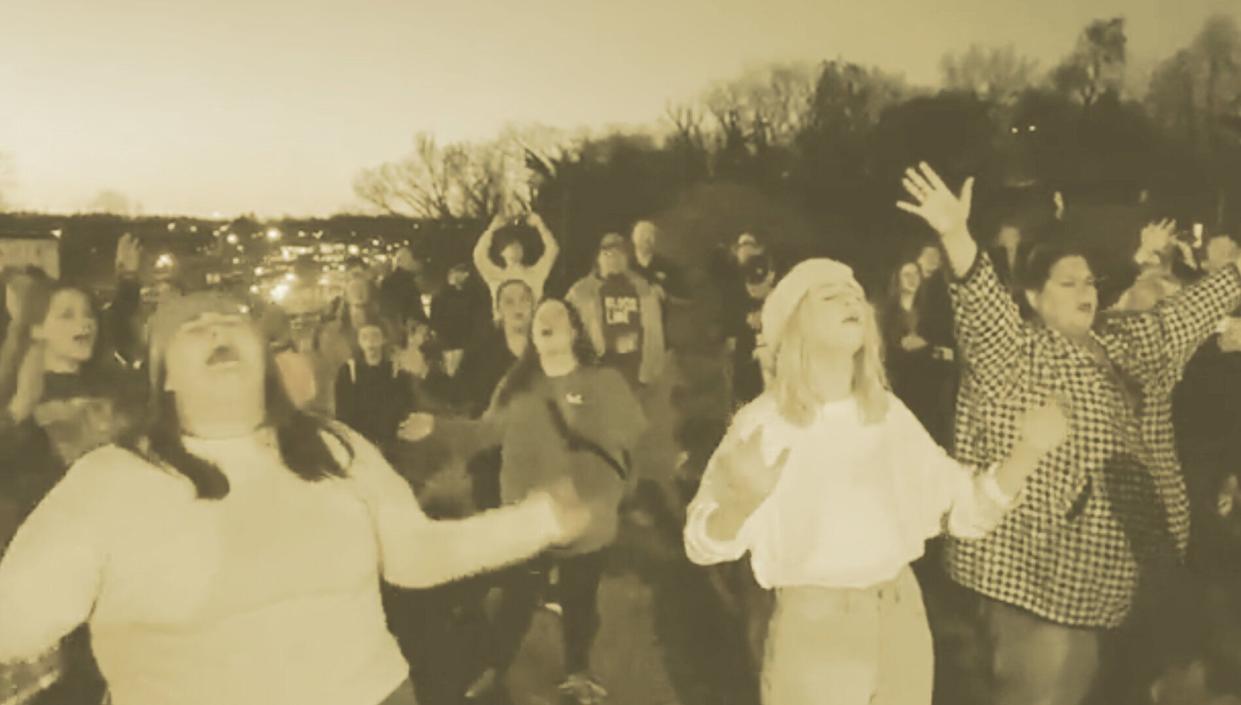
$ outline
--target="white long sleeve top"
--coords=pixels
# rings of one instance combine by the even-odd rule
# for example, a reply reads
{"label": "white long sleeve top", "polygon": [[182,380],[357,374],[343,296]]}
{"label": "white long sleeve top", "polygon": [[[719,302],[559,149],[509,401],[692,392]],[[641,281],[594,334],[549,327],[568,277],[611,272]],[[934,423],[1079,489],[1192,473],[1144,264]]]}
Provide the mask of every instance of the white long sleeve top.
{"label": "white long sleeve top", "polygon": [[[774,398],[765,394],[742,409],[708,466],[698,493],[690,506],[684,536],[688,558],[700,565],[737,560],[749,551],[756,580],[765,588],[807,586],[862,588],[888,581],[925,552],[925,541],[946,529],[958,537],[981,537],[997,524],[1014,502],[1000,490],[991,471],[979,473],[960,465],[938,446],[903,403],[890,394],[888,414],[881,422],[865,425],[857,402],[852,399],[823,405],[812,424],[798,428],[779,415]],[[761,427],[763,460],[771,464],[786,448],[790,452],[774,490],[743,524],[735,539],[721,542],[707,532],[708,519],[726,498],[716,466],[718,458]]]}
{"label": "white long sleeve top", "polygon": [[354,453],[346,478],[307,482],[290,471],[280,459],[273,432],[265,429],[248,436],[221,440],[185,439],[188,450],[215,463],[230,481],[230,493],[220,500],[200,500],[188,480],[113,446],[83,456],[29,517],[0,562],[0,662],[29,658],[48,649],[79,624],[90,623],[94,652],[116,705],[252,705],[376,705],[408,677],[408,668],[387,626],[380,598],[380,577],[401,586],[422,587],[538,552],[559,530],[550,502],[530,502],[457,522],[431,522],[422,512],[409,486],[368,442],[352,431],[345,433]]}

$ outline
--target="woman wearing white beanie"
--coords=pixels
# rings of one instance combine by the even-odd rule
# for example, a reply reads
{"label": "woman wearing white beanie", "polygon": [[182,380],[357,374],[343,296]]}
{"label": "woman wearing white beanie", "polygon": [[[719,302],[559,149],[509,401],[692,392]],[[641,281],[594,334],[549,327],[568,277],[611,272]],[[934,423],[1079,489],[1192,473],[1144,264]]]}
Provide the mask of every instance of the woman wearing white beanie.
{"label": "woman wearing white beanie", "polygon": [[767,390],[741,410],[711,460],[689,514],[684,540],[691,561],[704,565],[740,559],[748,551],[758,583],[776,591],[776,607],[768,632],[762,682],[764,705],[930,705],[933,668],[931,638],[919,589],[909,564],[923,554],[925,540],[945,530],[962,537],[981,537],[1020,502],[1021,489],[1042,458],[1066,437],[1068,423],[1056,402],[1040,404],[1023,419],[1023,435],[1004,461],[984,472],[961,466],[938,447],[905,406],[889,390],[883,372],[881,344],[874,313],[849,267],[825,258],[799,263],[781,280],[767,300],[762,313]]}

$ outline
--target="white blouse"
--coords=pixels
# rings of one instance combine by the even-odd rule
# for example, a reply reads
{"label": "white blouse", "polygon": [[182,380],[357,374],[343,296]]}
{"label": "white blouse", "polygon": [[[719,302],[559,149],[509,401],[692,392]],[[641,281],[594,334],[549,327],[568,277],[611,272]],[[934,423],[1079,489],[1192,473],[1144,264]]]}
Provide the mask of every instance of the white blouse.
{"label": "white blouse", "polygon": [[[765,394],[741,410],[709,464],[698,493],[690,507],[684,538],[688,557],[701,566],[740,559],[748,550],[757,581],[765,588],[803,586],[862,588],[888,581],[924,552],[925,541],[945,530],[964,538],[978,538],[994,528],[1014,502],[999,489],[992,472],[978,473],[957,463],[936,443],[901,401],[891,394],[887,416],[879,423],[865,425],[857,402],[852,399],[823,405],[812,424],[799,428],[780,417],[773,398]],[[708,534],[707,523],[722,497],[716,459],[762,427],[762,455],[771,464],[786,448],[790,452],[774,490],[744,524],[735,539],[721,542]]]}

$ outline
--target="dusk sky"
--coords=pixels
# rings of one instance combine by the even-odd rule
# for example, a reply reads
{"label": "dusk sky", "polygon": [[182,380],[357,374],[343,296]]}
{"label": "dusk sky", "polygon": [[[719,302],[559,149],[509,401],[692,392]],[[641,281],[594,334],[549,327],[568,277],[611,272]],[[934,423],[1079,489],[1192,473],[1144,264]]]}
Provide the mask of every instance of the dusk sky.
{"label": "dusk sky", "polygon": [[1141,62],[1162,58],[1188,43],[1211,12],[1235,11],[1237,0],[864,0],[850,3],[825,0],[439,0],[0,0],[0,150],[13,156],[11,203],[29,209],[75,212],[106,188],[140,203],[145,213],[307,215],[357,207],[351,183],[360,169],[404,154],[417,130],[431,130],[443,140],[486,138],[508,123],[538,122],[565,128],[656,122],[668,101],[693,98],[713,81],[771,61],[837,58],[881,66],[923,86],[938,82],[940,56],[975,43],[1015,46],[1047,67],[1069,52],[1081,28],[1094,17],[1126,16],[1130,51]]}

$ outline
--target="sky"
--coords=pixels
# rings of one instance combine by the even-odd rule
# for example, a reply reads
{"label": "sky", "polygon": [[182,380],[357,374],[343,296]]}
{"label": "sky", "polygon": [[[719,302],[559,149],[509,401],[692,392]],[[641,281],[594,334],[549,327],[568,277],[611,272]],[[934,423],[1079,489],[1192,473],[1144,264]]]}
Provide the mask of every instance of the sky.
{"label": "sky", "polygon": [[440,140],[485,139],[511,123],[538,123],[569,129],[654,123],[669,102],[694,98],[713,82],[772,61],[843,59],[885,68],[923,86],[937,83],[941,55],[974,44],[1013,45],[1048,68],[1070,51],[1081,28],[1094,17],[1126,16],[1130,53],[1149,62],[1185,47],[1212,12],[1238,12],[1233,0],[708,0],[53,0],[0,0],[0,150],[11,157],[5,200],[21,208],[52,211],[84,210],[104,189],[119,192],[150,214],[322,215],[358,207],[351,185],[360,169],[403,156],[417,131],[432,131]]}

